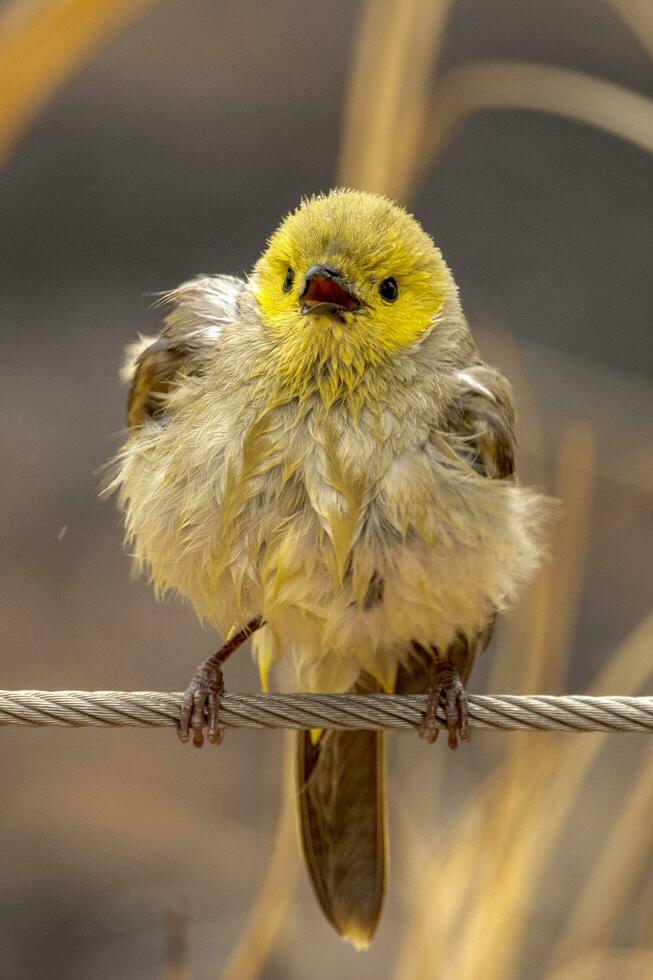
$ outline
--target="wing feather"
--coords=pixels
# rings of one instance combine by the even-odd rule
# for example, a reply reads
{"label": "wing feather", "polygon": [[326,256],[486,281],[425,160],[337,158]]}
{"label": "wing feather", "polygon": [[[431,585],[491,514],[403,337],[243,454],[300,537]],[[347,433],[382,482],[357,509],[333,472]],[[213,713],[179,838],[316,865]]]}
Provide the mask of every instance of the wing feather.
{"label": "wing feather", "polygon": [[121,372],[121,379],[130,384],[127,405],[127,421],[131,430],[139,428],[149,420],[165,423],[167,408],[167,394],[186,377],[201,374],[210,355],[214,353],[224,327],[236,319],[238,299],[245,284],[242,280],[227,276],[204,276],[190,281],[161,297],[161,303],[171,305],[172,309],[166,318],[164,328],[158,337],[143,337],[127,347],[125,363]]}
{"label": "wing feather", "polygon": [[509,384],[499,372],[484,364],[478,364],[459,372],[457,377],[460,384],[460,394],[451,408],[448,429],[462,435],[470,451],[469,461],[477,471],[491,479],[506,479],[514,476],[516,442],[514,432],[515,418],[511,390]]}

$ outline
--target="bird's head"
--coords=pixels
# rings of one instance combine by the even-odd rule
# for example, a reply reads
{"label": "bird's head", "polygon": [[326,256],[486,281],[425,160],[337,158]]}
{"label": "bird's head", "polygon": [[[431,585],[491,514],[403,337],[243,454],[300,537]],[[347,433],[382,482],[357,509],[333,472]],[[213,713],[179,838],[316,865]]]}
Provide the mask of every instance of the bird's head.
{"label": "bird's head", "polygon": [[260,310],[264,329],[278,354],[276,369],[302,392],[316,370],[329,381],[335,397],[339,389],[354,387],[366,369],[376,367],[417,344],[431,331],[449,297],[455,297],[456,287],[437,247],[412,216],[381,196],[351,190],[337,190],[305,200],[296,211],[286,217],[269,241],[251,276],[251,285]]}

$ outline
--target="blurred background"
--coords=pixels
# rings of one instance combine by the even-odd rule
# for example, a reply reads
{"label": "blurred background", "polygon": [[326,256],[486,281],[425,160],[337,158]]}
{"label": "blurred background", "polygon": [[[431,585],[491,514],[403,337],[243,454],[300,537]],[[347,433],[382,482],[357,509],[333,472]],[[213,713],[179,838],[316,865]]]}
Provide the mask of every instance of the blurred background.
{"label": "blurred background", "polygon": [[[249,269],[281,217],[305,195],[339,183],[386,192],[411,208],[438,242],[455,274],[483,356],[506,371],[517,391],[521,477],[559,496],[565,506],[552,543],[553,557],[517,611],[503,621],[471,684],[474,692],[635,694],[653,691],[653,343],[651,337],[653,226],[653,9],[648,0],[402,0],[261,3],[254,0],[7,0],[0,2],[0,455],[0,675],[2,688],[180,690],[218,641],[179,603],[156,604],[147,583],[132,581],[115,503],[98,499],[99,469],[118,447],[126,395],[116,379],[123,345],[160,322],[149,295],[203,272],[241,273]],[[653,742],[644,736],[475,734],[471,746],[454,754],[396,734],[389,743],[392,864],[389,896],[377,939],[365,955],[341,943],[322,919],[298,862],[292,805],[283,778],[284,733],[231,732],[220,750],[182,747],[172,731],[11,729],[0,731],[0,950],[4,977],[301,980],[328,977],[469,980],[649,980],[653,975]],[[226,671],[230,690],[257,690],[258,676],[245,652]]]}

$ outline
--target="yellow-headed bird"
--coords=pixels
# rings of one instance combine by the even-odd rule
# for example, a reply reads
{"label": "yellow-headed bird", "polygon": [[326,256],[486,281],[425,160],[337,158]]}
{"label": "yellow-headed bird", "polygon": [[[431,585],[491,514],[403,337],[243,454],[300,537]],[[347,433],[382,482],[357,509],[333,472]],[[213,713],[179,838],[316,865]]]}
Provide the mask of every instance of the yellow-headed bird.
{"label": "yellow-headed bird", "polygon": [[[497,371],[482,362],[462,312],[455,282],[437,247],[412,216],[383,197],[344,189],[308,199],[282,222],[247,280],[212,275],[189,281],[165,297],[172,307],[159,338],[143,338],[129,349],[125,375],[131,382],[128,410],[129,435],[118,461],[117,480],[131,546],[161,592],[171,589],[190,600],[199,616],[232,639],[198,669],[184,699],[179,735],[200,745],[207,722],[210,741],[220,741],[219,711],[223,661],[251,633],[265,688],[270,665],[285,653],[293,656],[299,689],[314,692],[376,691],[429,692],[429,707],[420,733],[432,742],[437,734],[435,707],[443,706],[452,747],[468,734],[465,683],[477,651],[488,645],[495,614],[510,604],[538,563],[548,503],[514,480],[513,409],[509,385]],[[385,883],[386,842],[382,736],[373,732],[299,733],[298,796],[303,847],[316,892],[326,916],[340,934],[361,949],[369,945],[380,915]]]}

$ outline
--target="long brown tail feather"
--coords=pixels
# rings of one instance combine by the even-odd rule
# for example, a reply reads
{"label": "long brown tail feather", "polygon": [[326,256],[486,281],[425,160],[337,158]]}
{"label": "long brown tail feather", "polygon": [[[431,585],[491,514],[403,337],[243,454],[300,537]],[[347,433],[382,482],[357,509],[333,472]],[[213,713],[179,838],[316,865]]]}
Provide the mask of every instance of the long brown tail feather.
{"label": "long brown tail feather", "polygon": [[385,789],[385,765],[383,732],[328,731],[322,734],[317,744],[313,746],[309,732],[300,732],[298,737],[297,766],[300,833],[306,862],[315,892],[326,917],[339,934],[360,950],[369,946],[379,921],[384,898],[387,860]]}
{"label": "long brown tail feather", "polygon": [[[298,732],[297,751],[297,777],[300,836],[307,867],[319,903],[327,919],[341,936],[360,949],[368,948],[378,924],[384,900],[387,868],[387,844],[384,737],[381,731],[325,731],[314,745],[310,732]],[[492,632],[493,622],[471,641],[461,635],[448,650],[463,681],[467,680],[477,649],[485,649]],[[398,693],[423,693],[428,687],[429,663],[414,660],[398,669],[395,688]],[[364,694],[379,688],[370,677],[362,675],[353,691]]]}

